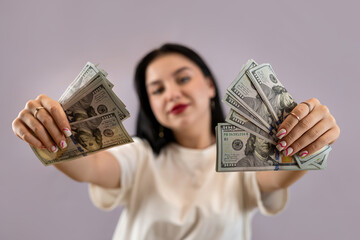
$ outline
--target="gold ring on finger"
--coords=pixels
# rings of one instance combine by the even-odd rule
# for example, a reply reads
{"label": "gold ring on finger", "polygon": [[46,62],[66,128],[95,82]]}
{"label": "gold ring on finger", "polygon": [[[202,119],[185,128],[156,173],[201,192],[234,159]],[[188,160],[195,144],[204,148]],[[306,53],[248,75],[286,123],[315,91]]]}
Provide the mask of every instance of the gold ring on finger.
{"label": "gold ring on finger", "polygon": [[36,108],[35,109],[35,110],[33,114],[36,119],[37,119],[37,115],[39,110],[42,109],[46,109],[43,107],[38,107]]}
{"label": "gold ring on finger", "polygon": [[290,115],[294,116],[299,122],[300,120],[299,115],[298,117],[295,113],[291,112]]}

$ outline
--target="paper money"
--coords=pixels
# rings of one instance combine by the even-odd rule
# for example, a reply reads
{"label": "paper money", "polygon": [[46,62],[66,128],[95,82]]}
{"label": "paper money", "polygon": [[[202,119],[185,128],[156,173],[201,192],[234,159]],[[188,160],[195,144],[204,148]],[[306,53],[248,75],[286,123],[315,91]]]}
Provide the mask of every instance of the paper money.
{"label": "paper money", "polygon": [[[74,96],[74,93],[78,91],[88,83],[97,73],[103,74],[106,78],[107,74],[104,70],[98,68],[98,67],[93,64],[89,62],[87,62],[87,63],[76,78],[75,79],[68,87],[62,95],[58,101],[61,105],[62,104],[69,100],[70,97]],[[113,87],[112,83],[106,79],[107,83],[111,89]]]}
{"label": "paper money", "polygon": [[233,97],[230,94],[226,93],[222,100],[222,102],[229,106],[229,107],[240,115],[254,124],[266,132],[267,132],[271,135],[273,135],[274,132],[270,130],[260,123],[260,121],[254,116],[240,103]]}
{"label": "paper money", "polygon": [[274,145],[272,145],[268,142],[242,129],[238,128],[231,124],[225,123],[219,123],[216,129],[217,149],[217,156],[216,171],[220,172],[237,171],[274,171],[281,170],[315,170],[324,169],[326,166],[326,161],[331,147],[327,146],[320,151],[316,155],[312,155],[308,157],[309,164],[301,166],[302,168],[298,165],[296,160],[299,156],[296,155],[292,157],[284,155],[278,152]]}
{"label": "paper money", "polygon": [[35,154],[45,166],[73,159],[118,145],[134,142],[123,126],[121,122],[130,116],[125,105],[112,90],[113,85],[106,77],[107,73],[92,63],[88,62],[79,74],[62,95],[59,100],[66,114],[70,124],[73,135],[67,138],[67,147],[64,149],[60,149],[55,153],[51,152],[46,149],[38,149],[31,146]]}
{"label": "paper money", "polygon": [[73,97],[70,101],[63,104],[63,107],[68,118],[70,122],[74,122],[80,119],[81,120],[91,117],[110,112],[117,111],[122,121],[130,116],[124,105],[116,96],[107,84],[102,74],[98,72],[94,77],[95,79],[82,90]]}
{"label": "paper money", "polygon": [[305,157],[301,157],[297,154],[290,156],[286,156],[277,150],[275,146],[278,139],[272,134],[277,132],[277,127],[289,114],[294,109],[297,104],[287,90],[280,82],[276,76],[270,64],[265,64],[257,65],[254,60],[249,60],[242,68],[240,72],[236,78],[227,89],[227,92],[222,100],[226,104],[231,108],[225,120],[228,123],[219,123],[216,130],[217,146],[217,163],[216,170],[220,172],[225,171],[255,171],[278,170],[314,170],[325,169],[327,165],[327,160],[331,147],[327,145],[315,153]]}
{"label": "paper money", "polygon": [[120,117],[114,112],[113,112],[76,122],[70,124],[73,135],[69,138],[67,138],[67,147],[64,149],[60,149],[55,153],[51,152],[46,149],[39,149],[32,147],[34,152],[44,165],[48,165],[64,161],[73,159],[118,145],[122,145],[133,141],[123,126]]}
{"label": "paper money", "polygon": [[268,107],[268,108],[276,122],[278,126],[284,119],[297,105],[290,94],[277,78],[270,64],[262,64],[248,70],[247,74],[265,103]]}
{"label": "paper money", "polygon": [[307,166],[312,164],[313,165],[317,166],[318,168],[322,168],[326,162],[325,159],[330,151],[331,151],[331,147],[328,145],[325,146],[316,152],[311,155],[305,157],[301,157],[298,155],[297,154],[295,158],[300,168],[305,169],[306,169]]}
{"label": "paper money", "polygon": [[231,109],[226,117],[225,121],[231,124],[248,132],[271,143],[271,144],[275,145],[277,144],[274,138],[268,133],[249,121],[236,112],[232,109]]}
{"label": "paper money", "polygon": [[238,75],[235,79],[227,89],[231,96],[232,96],[240,103],[254,116],[271,132],[275,127],[275,121],[268,109],[267,105],[263,101],[261,97],[252,83],[246,73],[248,70],[257,66],[256,62],[253,60],[249,60],[245,65]]}

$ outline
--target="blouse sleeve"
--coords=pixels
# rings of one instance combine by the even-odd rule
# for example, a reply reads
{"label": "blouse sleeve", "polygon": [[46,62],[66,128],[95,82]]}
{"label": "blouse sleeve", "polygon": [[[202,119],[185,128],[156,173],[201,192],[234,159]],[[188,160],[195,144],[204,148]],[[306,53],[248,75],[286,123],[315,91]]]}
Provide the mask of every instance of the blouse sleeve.
{"label": "blouse sleeve", "polygon": [[146,152],[147,145],[145,141],[138,138],[133,138],[134,142],[129,144],[108,149],[107,151],[114,155],[118,162],[121,167],[121,187],[112,189],[106,188],[101,187],[94,184],[89,184],[89,192],[90,198],[95,206],[103,210],[111,210],[120,205],[126,205],[129,200],[132,187],[134,183],[135,176],[137,167],[140,163],[144,157],[144,152]]}
{"label": "blouse sleeve", "polygon": [[287,189],[280,189],[272,192],[266,193],[261,193],[256,177],[256,172],[245,172],[244,174],[245,204],[247,209],[252,209],[258,207],[260,211],[263,215],[274,215],[283,210],[286,205],[288,197],[288,193]]}

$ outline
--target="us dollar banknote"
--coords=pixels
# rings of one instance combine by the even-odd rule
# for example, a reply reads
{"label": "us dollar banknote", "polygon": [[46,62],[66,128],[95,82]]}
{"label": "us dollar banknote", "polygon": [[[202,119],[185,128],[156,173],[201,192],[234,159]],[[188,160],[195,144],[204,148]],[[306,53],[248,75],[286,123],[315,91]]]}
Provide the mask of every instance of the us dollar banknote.
{"label": "us dollar banknote", "polygon": [[275,74],[270,64],[262,64],[247,70],[247,74],[265,103],[267,106],[276,122],[278,126],[290,112],[295,108],[297,104],[287,90],[281,83]]}
{"label": "us dollar banknote", "polygon": [[257,63],[253,60],[249,60],[240,72],[235,79],[227,89],[230,95],[232,96],[240,103],[254,116],[271,132],[272,132],[276,125],[274,119],[269,111],[268,106],[264,102],[246,73],[248,70],[257,66]]}
{"label": "us dollar banknote", "polygon": [[274,145],[276,145],[276,139],[267,132],[257,126],[243,117],[232,109],[231,109],[226,117],[225,121],[252,134],[269,142]]}
{"label": "us dollar banknote", "polygon": [[258,127],[267,132],[271,135],[276,132],[271,131],[263,125],[261,124],[259,120],[248,111],[244,106],[228,93],[225,93],[224,98],[223,96],[222,102],[229,106],[229,107],[240,115],[254,124]]}
{"label": "us dollar banknote", "polygon": [[67,138],[67,147],[64,149],[60,149],[55,153],[51,152],[46,149],[40,149],[31,147],[35,154],[45,166],[73,159],[90,154],[115,146],[129,143],[133,141],[123,126],[120,118],[116,112],[112,112],[110,113],[104,114],[70,124],[72,133],[73,133],[71,137]]}
{"label": "us dollar banknote", "polygon": [[113,92],[106,82],[104,77],[101,73],[97,73],[94,77],[94,80],[78,93],[63,105],[64,110],[70,122],[73,122],[95,116],[111,112],[117,111],[120,118],[120,120],[124,120],[130,116],[124,105]]}
{"label": "us dollar banknote", "polygon": [[285,156],[277,151],[276,147],[267,141],[233,125],[228,123],[219,123],[216,128],[217,150],[216,172],[243,171],[266,171],[289,170],[314,170],[325,169],[328,155],[332,147],[327,146],[320,150],[317,154],[308,156],[307,159],[308,164],[299,166],[297,162],[300,158],[298,155],[290,156]]}
{"label": "us dollar banknote", "polygon": [[[69,100],[69,98],[75,95],[75,93],[85,86],[92,79],[97,73],[101,73],[105,78],[108,74],[103,70],[99,68],[95,65],[89,62],[87,62],[83,69],[81,71],[75,79],[68,87],[62,95],[58,101],[60,104],[64,104],[65,102]],[[114,87],[113,86],[113,85],[110,81],[106,79],[106,81],[110,88]]]}

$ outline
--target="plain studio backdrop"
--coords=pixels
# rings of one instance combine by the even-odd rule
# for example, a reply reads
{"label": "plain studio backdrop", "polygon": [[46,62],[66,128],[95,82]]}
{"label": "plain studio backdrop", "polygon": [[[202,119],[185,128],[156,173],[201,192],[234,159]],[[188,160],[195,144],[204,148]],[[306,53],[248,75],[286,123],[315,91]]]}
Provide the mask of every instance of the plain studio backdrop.
{"label": "plain studio backdrop", "polygon": [[87,62],[97,63],[108,72],[108,77],[115,85],[114,90],[127,106],[132,116],[123,123],[131,135],[135,134],[135,126],[138,104],[133,85],[134,66],[147,51],[166,42],[182,43],[196,49],[209,64],[218,80],[221,97],[247,59],[253,58],[260,63],[271,63],[280,80],[298,103],[315,96],[330,109],[341,129],[341,134],[328,159],[328,168],[323,171],[311,171],[290,188],[289,201],[285,210],[276,216],[268,217],[256,214],[253,221],[253,239],[358,239],[359,194],[359,161],[358,157],[359,117],[359,57],[360,53],[359,12],[360,5],[358,1],[222,1],[120,1],[60,1],[36,0],[32,1],[0,0],[1,132],[0,195],[0,239],[110,239],[117,223],[121,210],[117,209],[111,212],[103,212],[93,206],[89,198],[87,184],[74,182],[52,167],[43,166],[26,143],[18,139],[12,132],[11,123],[28,100],[43,93],[57,100]]}

